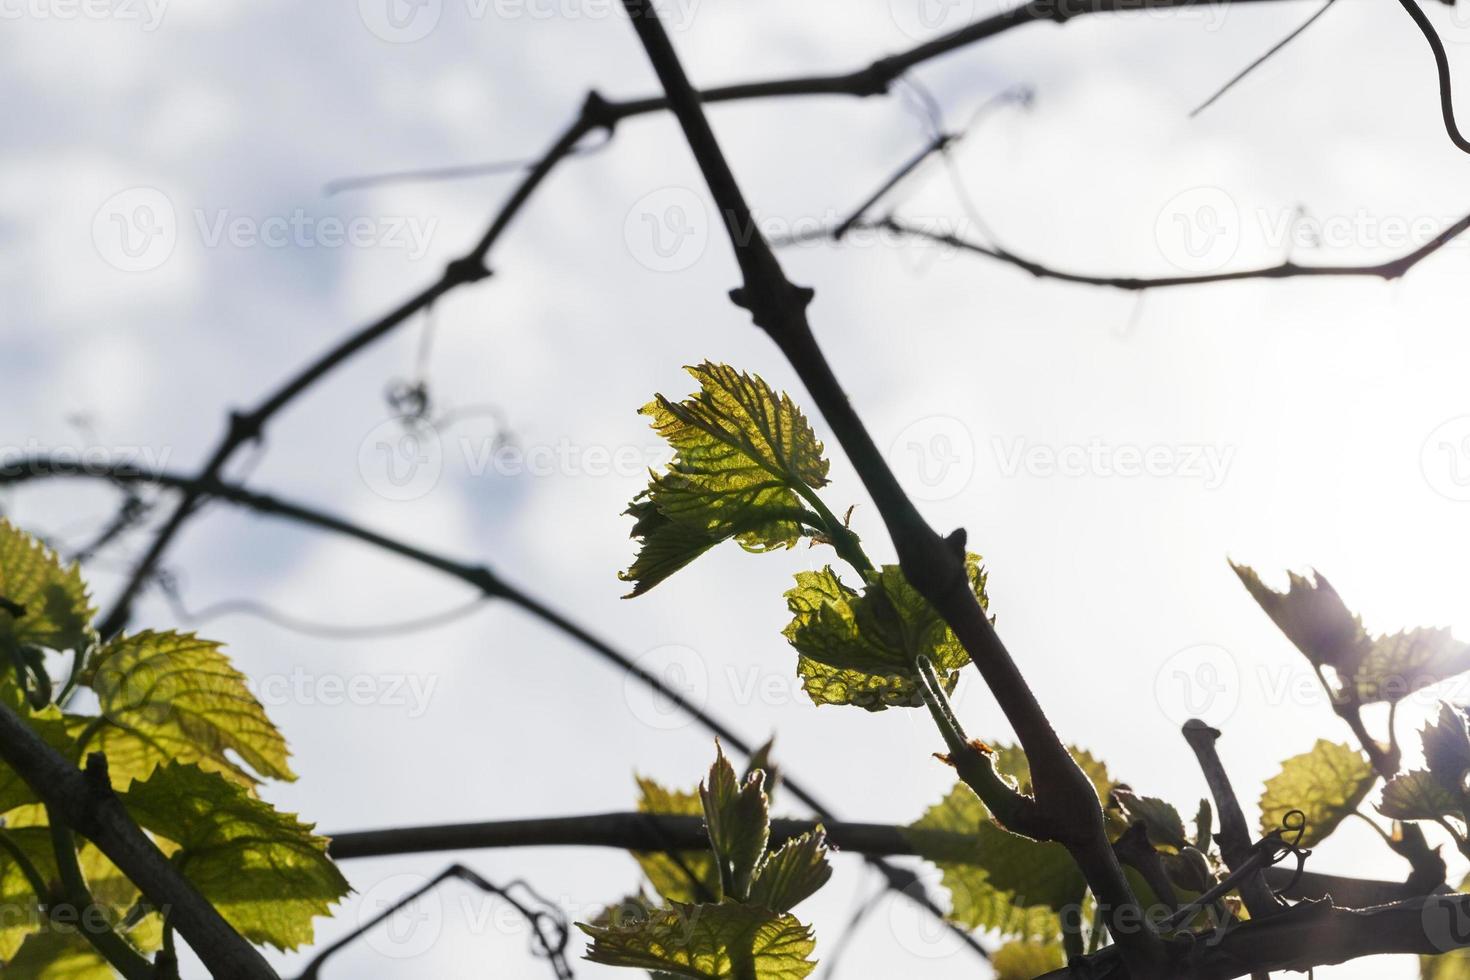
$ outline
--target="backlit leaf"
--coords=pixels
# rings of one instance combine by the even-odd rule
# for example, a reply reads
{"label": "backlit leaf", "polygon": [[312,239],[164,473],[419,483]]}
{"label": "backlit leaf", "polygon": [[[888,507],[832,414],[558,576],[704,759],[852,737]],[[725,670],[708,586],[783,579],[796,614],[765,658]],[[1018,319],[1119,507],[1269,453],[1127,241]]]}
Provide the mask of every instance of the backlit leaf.
{"label": "backlit leaf", "polygon": [[166,763],[121,795],[126,808],[141,827],[178,845],[172,861],[233,927],[249,940],[290,951],[313,940],[313,917],[329,913],[331,905],[346,895],[350,887],[326,854],[327,839],[312,834],[312,827],[250,795],[245,787],[193,765]]}
{"label": "backlit leaf", "polygon": [[736,980],[750,976],[760,980],[804,980],[816,966],[809,958],[815,946],[810,930],[789,914],[779,914],[758,905],[727,903],[693,906],[676,903],[669,909],[651,910],[645,920],[624,917],[620,923],[603,926],[580,924],[580,928],[594,939],[586,955],[590,961],[604,965],[640,968],[700,980]]}
{"label": "backlit leaf", "polygon": [[993,954],[991,963],[995,980],[1032,980],[1049,972],[1060,969],[1066,964],[1061,944],[1046,944],[1031,942],[1010,942],[1001,947]]}
{"label": "backlit leaf", "polygon": [[[919,654],[930,658],[948,691],[957,683],[959,669],[970,661],[967,653],[944,621],[904,577],[898,566],[888,565],[875,572],[861,593],[845,584],[831,568],[796,574],[796,586],[786,594],[793,618],[783,632],[799,654],[798,670],[807,692],[816,704],[853,704],[875,712],[891,706],[916,707],[923,704],[915,662]],[[983,608],[987,603],[984,571],[977,555],[969,555],[966,564],[972,587]]]}
{"label": "backlit leaf", "polygon": [[1384,788],[1378,809],[1383,815],[1396,820],[1435,820],[1453,816],[1463,821],[1466,817],[1464,796],[1453,792],[1427,771],[1419,770],[1397,774]]}
{"label": "backlit leaf", "polygon": [[1337,676],[1340,697],[1361,703],[1396,702],[1419,690],[1470,669],[1470,645],[1456,641],[1447,629],[1421,628],[1371,638],[1356,615],[1350,612],[1328,581],[1316,572],[1311,580],[1290,572],[1288,592],[1279,593],[1264,584],[1252,568],[1231,563],[1246,588],[1283,632],[1316,667],[1330,667]]}
{"label": "backlit leaf", "polygon": [[104,724],[97,726],[84,751],[104,751],[116,779],[142,778],[163,761],[190,762],[248,784],[255,778],[229,756],[233,752],[260,776],[286,780],[295,778],[289,767],[287,743],[246,686],[245,678],[231,666],[218,644],[189,634],[145,632],[112,640],[97,653],[87,679],[98,698]]}
{"label": "backlit leaf", "polygon": [[757,769],[741,782],[720,748],[706,780],[701,786],[700,793],[706,828],[724,887],[722,894],[743,902],[748,898],[753,877],[765,853],[769,837],[768,801],[763,789],[764,773]]}
{"label": "backlit leaf", "polygon": [[[91,639],[90,623],[94,614],[78,566],[64,567],[54,553],[8,522],[0,519],[0,598],[6,601],[0,604],[0,651],[29,646],[57,650],[83,649]],[[21,607],[25,611],[19,616],[13,607]]]}
{"label": "backlit leaf", "polygon": [[[710,850],[703,849],[698,851],[660,852],[632,852],[657,894],[669,901],[694,904],[719,900],[721,889],[718,867]],[[698,791],[681,792],[667,789],[652,781],[641,777],[637,779],[640,790],[638,812],[676,816],[703,816],[703,807]]]}
{"label": "backlit leaf", "polygon": [[819,828],[787,841],[778,849],[770,854],[761,865],[751,890],[750,902],[779,912],[786,912],[817,891],[831,878],[832,870],[827,858],[825,833]]}
{"label": "backlit leaf", "polygon": [[824,486],[829,468],[822,447],[806,418],[787,395],[776,393],[758,377],[708,362],[687,370],[700,384],[700,391],[678,403],[659,396],[641,410],[676,452],[673,461],[630,506],[628,513],[635,518],[633,536],[641,541],[639,554],[632,567],[619,577],[635,584],[631,596],[644,593],[716,544],[732,538],[752,552],[793,546],[802,538],[804,525],[821,524],[804,503],[800,492]]}
{"label": "backlit leaf", "polygon": [[1306,815],[1306,828],[1299,844],[1304,847],[1312,847],[1328,837],[1347,815],[1356,810],[1371,789],[1377,778],[1375,771],[1362,751],[1320,739],[1312,750],[1285,760],[1280,773],[1267,781],[1260,803],[1262,835],[1280,828],[1290,810],[1300,810]]}

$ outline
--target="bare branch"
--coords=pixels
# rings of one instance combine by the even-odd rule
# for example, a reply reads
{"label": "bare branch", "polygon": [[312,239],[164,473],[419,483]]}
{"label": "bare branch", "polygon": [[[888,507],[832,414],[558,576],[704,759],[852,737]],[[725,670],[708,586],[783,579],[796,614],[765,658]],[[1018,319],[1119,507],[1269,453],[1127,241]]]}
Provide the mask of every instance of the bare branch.
{"label": "bare branch", "polygon": [[698,92],[693,87],[649,0],[624,0],[623,5],[657,74],[724,221],[744,283],[730,295],[772,339],[798,373],[878,507],[897,550],[904,575],[945,619],[978,667],[1016,731],[1029,760],[1037,801],[1052,838],[1067,846],[1111,924],[1114,937],[1129,963],[1145,977],[1159,973],[1158,938],[1150,931],[1123,927],[1119,918],[1138,906],[1105,833],[1101,807],[1095,789],[1062,743],[971,591],[964,566],[963,533],[943,540],[925,522],[902,489],[845,394],[812,334],[806,312],[814,292],[790,282],[757,225],[706,117]]}
{"label": "bare branch", "polygon": [[1422,33],[1431,50],[1435,61],[1438,78],[1439,95],[1444,126],[1452,143],[1462,151],[1470,153],[1470,142],[1461,132],[1457,124],[1453,104],[1453,86],[1448,57],[1443,44],[1434,27],[1415,0],[1400,0],[1401,5]]}
{"label": "bare branch", "polygon": [[154,842],[134,823],[111,788],[103,755],[89,755],[86,773],[71,764],[7,706],[0,703],[0,758],[16,772],[63,824],[89,839],[135,884],[155,909],[167,910],[169,920],[199,956],[213,977],[223,980],[276,980],[277,975],[254,946],[241,937],[162,853]]}
{"label": "bare branch", "polygon": [[[710,846],[701,817],[656,815],[638,812],[614,812],[588,815],[410,827],[328,834],[331,856],[338,861],[397,855],[483,849],[554,846],[592,846],[634,851],[701,850]],[[960,853],[974,842],[973,834],[881,824],[823,820],[776,818],[771,821],[772,848],[821,826],[832,844],[842,852],[872,857],[921,856],[921,852]],[[1295,900],[1317,900],[1329,895],[1349,907],[1373,907],[1420,896],[1399,883],[1307,872],[1286,895]],[[1295,876],[1294,870],[1274,867],[1264,870],[1269,884],[1285,889]]]}
{"label": "bare branch", "polygon": [[[755,745],[622,652],[482,566],[472,565],[420,549],[311,507],[216,480],[204,481],[174,473],[144,471],[126,465],[96,466],[34,457],[0,467],[0,486],[23,483],[33,479],[62,478],[96,479],[129,485],[150,484],[193,495],[196,500],[219,499],[258,512],[349,537],[437,571],[478,589],[484,598],[506,600],[571,637],[603,659],[679,707],[725,743],[749,758]],[[942,921],[944,914],[915,876],[910,872],[874,858],[869,861],[895,891],[900,892]],[[832,811],[810,790],[785,770],[782,782],[794,797],[825,819]],[[949,927],[979,956],[986,959],[987,953],[973,937],[949,923]]]}

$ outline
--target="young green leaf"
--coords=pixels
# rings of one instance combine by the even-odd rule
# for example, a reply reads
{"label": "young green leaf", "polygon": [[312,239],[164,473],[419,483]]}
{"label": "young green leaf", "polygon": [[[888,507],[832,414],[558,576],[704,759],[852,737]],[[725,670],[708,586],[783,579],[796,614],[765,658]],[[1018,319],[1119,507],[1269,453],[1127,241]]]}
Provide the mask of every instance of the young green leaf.
{"label": "young green leaf", "polygon": [[1397,774],[1384,788],[1378,811],[1391,819],[1406,821],[1421,820],[1438,820],[1449,817],[1466,820],[1465,797],[1448,789],[1428,771],[1418,770]]}
{"label": "young green leaf", "polygon": [[0,606],[0,650],[14,650],[26,647],[66,650],[84,649],[92,638],[90,623],[94,614],[78,566],[65,567],[54,553],[8,522],[0,519],[0,599],[6,600]]}
{"label": "young green leaf", "polygon": [[965,783],[958,783],[944,799],[928,809],[922,817],[908,828],[907,835],[917,852],[940,867],[943,883],[951,896],[950,918],[970,929],[998,931],[1001,935],[1027,939],[1049,940],[1061,934],[1058,916],[1043,899],[1037,900],[1029,882],[1020,882],[1023,889],[1034,897],[1021,898],[997,886],[990,878],[989,862],[993,857],[1012,867],[1016,864],[987,849],[986,844],[1016,847],[1017,851],[1033,857],[1042,846],[1020,838],[1003,837],[980,840],[981,828],[994,828],[984,804]]}
{"label": "young green leaf", "polygon": [[4,973],[7,980],[114,980],[116,973],[106,959],[97,952],[80,932],[73,929],[62,931],[56,928],[47,927],[28,936],[15,957],[4,965]]}
{"label": "young green leaf", "polygon": [[779,914],[758,905],[727,903],[692,906],[675,902],[670,909],[651,910],[645,919],[629,917],[618,923],[605,926],[578,924],[593,940],[586,957],[592,962],[612,966],[632,967],[700,980],[804,980],[816,966],[809,958],[815,946],[810,930],[789,914]]}
{"label": "young green leaf", "polygon": [[832,870],[827,858],[825,832],[819,827],[813,831],[787,841],[777,850],[769,855],[760,866],[750,892],[750,902],[778,912],[787,912],[820,889],[831,878]]}
{"label": "young green leaf", "polygon": [[1000,947],[993,955],[991,963],[994,973],[994,980],[1030,980],[1052,971],[1061,969],[1065,964],[1064,952],[1060,944],[1047,944],[1031,942],[1010,942]]}
{"label": "young green leaf", "polygon": [[97,653],[86,679],[97,695],[103,723],[90,726],[91,737],[82,752],[100,751],[106,753],[111,771],[120,781],[147,776],[158,764],[170,760],[195,763],[248,785],[255,777],[229,757],[232,751],[259,775],[288,781],[296,778],[289,768],[287,743],[246,687],[245,678],[231,666],[218,644],[189,634],[145,632],[112,640]]}
{"label": "young green leaf", "polygon": [[1112,790],[1112,797],[1119,805],[1123,815],[1130,825],[1142,823],[1152,844],[1178,851],[1190,845],[1179,812],[1170,804],[1154,797],[1140,797],[1122,786]]}
{"label": "young green leaf", "polygon": [[765,854],[769,836],[768,800],[763,789],[764,773],[757,770],[742,782],[738,780],[728,760],[717,746],[717,757],[700,789],[700,794],[707,831],[720,874],[723,896],[744,902],[749,897],[752,880]]}
{"label": "young green leaf", "polygon": [[[718,867],[712,854],[707,848],[699,851],[659,852],[632,852],[656,892],[667,901],[691,904],[717,901],[722,890]],[[675,816],[703,816],[703,806],[697,790],[687,792],[671,790],[640,776],[637,780],[640,790],[638,810],[644,813]]]}
{"label": "young green leaf", "polygon": [[[796,586],[785,594],[793,618],[783,633],[799,654],[798,670],[808,694],[816,704],[853,704],[874,712],[890,707],[916,707],[924,705],[915,660],[923,654],[934,664],[947,690],[953,690],[960,669],[969,662],[969,655],[933,607],[908,583],[898,566],[888,565],[872,574],[862,593],[846,585],[832,568],[796,574]],[[987,603],[984,570],[977,555],[967,557],[967,569],[972,587],[983,608]]]}
{"label": "young green leaf", "polygon": [[1442,703],[1438,719],[1422,731],[1422,745],[1428,770],[1444,786],[1458,795],[1466,790],[1466,777],[1470,770],[1470,731],[1465,714],[1448,703]]}
{"label": "young green leaf", "polygon": [[290,950],[313,941],[313,917],[328,914],[331,906],[348,893],[350,887],[326,854],[327,839],[312,834],[312,827],[250,795],[245,787],[193,765],[167,762],[120,796],[131,815],[143,828],[178,845],[172,856],[176,865],[232,926],[250,941]]}
{"label": "young green leaf", "polygon": [[1314,572],[1313,581],[1289,572],[1289,591],[1280,594],[1264,584],[1252,568],[1232,563],[1232,567],[1253,597],[1315,667],[1332,667],[1340,686],[1339,696],[1361,703],[1396,702],[1423,688],[1470,669],[1470,645],[1456,641],[1448,629],[1420,628],[1370,638],[1359,617],[1351,613],[1328,581]]}
{"label": "young green leaf", "polygon": [[620,578],[635,584],[631,596],[644,593],[718,543],[732,538],[752,552],[796,545],[806,526],[820,526],[820,519],[803,504],[803,495],[826,484],[828,465],[822,447],[806,418],[787,395],[775,393],[761,378],[708,362],[688,369],[701,390],[680,403],[658,396],[641,410],[676,451],[673,461],[628,508],[635,520],[633,536],[641,541],[639,557]]}
{"label": "young green leaf", "polygon": [[1260,803],[1262,834],[1267,834],[1282,827],[1287,814],[1295,809],[1306,815],[1306,827],[1300,842],[1303,847],[1312,847],[1326,839],[1349,814],[1356,811],[1378,778],[1364,753],[1345,745],[1319,740],[1311,751],[1289,758],[1283,762],[1281,772],[1267,781]]}

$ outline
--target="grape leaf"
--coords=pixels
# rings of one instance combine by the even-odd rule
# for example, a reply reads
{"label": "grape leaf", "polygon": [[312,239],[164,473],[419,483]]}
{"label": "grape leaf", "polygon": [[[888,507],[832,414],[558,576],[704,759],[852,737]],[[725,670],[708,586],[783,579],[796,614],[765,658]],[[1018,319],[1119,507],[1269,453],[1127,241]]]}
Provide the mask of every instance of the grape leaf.
{"label": "grape leaf", "polygon": [[635,584],[630,596],[643,594],[716,544],[733,538],[749,551],[763,551],[793,546],[801,539],[804,525],[821,526],[820,519],[803,505],[801,493],[827,484],[828,462],[808,421],[787,394],[777,394],[763,380],[728,367],[708,362],[686,369],[700,384],[700,391],[678,403],[660,396],[640,410],[676,452],[665,473],[655,475],[649,487],[633,501],[627,513],[636,520],[632,536],[640,540],[640,553],[621,579]]}
{"label": "grape leaf", "polygon": [[1279,593],[1264,584],[1252,568],[1230,563],[1251,595],[1316,668],[1332,667],[1340,685],[1339,696],[1359,703],[1396,702],[1419,690],[1470,669],[1470,645],[1455,640],[1448,629],[1420,628],[1370,638],[1358,617],[1350,612],[1328,580],[1314,572],[1312,581],[1290,572],[1288,592]]}
{"label": "grape leaf", "polygon": [[1306,827],[1299,845],[1311,848],[1326,839],[1349,814],[1356,810],[1376,782],[1377,776],[1365,754],[1348,746],[1319,739],[1312,750],[1285,760],[1280,773],[1267,781],[1260,803],[1262,833],[1267,834],[1282,827],[1287,814],[1293,810],[1300,810],[1306,815]]}
{"label": "grape leaf", "polygon": [[310,833],[313,828],[251,796],[245,787],[196,766],[172,762],[163,764],[120,796],[130,813],[142,827],[178,845],[172,861],[233,927],[250,941],[290,950],[313,941],[312,917],[328,914],[331,906],[349,892],[349,886],[326,854],[327,839]]}
{"label": "grape leaf", "polygon": [[47,928],[29,935],[15,957],[5,964],[4,971],[7,980],[112,980],[117,975],[109,964],[80,933],[72,929],[62,931],[56,928]]}
{"label": "grape leaf", "polygon": [[1463,949],[1441,955],[1420,957],[1421,980],[1470,980],[1470,950]]}
{"label": "grape leaf", "polygon": [[1182,819],[1177,810],[1170,804],[1154,797],[1140,797],[1124,787],[1115,787],[1112,792],[1112,797],[1119,805],[1123,815],[1129,824],[1142,823],[1145,827],[1151,843],[1178,851],[1189,845]]}
{"label": "grape leaf", "polygon": [[717,757],[700,789],[700,793],[706,828],[720,873],[724,895],[744,902],[748,898],[752,880],[765,854],[769,836],[768,801],[763,789],[764,772],[752,772],[743,782],[738,780],[732,767],[717,743]]}
{"label": "grape leaf", "polygon": [[[54,553],[8,522],[0,518],[0,595],[5,601],[0,607],[0,649],[14,650],[24,647],[37,647],[55,650],[83,650],[91,640],[90,623],[94,614],[78,566],[65,567]],[[18,616],[15,607],[24,611]]]}
{"label": "grape leaf", "polygon": [[768,855],[761,865],[751,889],[750,902],[778,912],[786,912],[817,891],[831,878],[832,870],[827,858],[825,831],[819,828],[786,841],[780,848]]}
{"label": "grape leaf", "polygon": [[246,686],[245,678],[231,666],[218,644],[189,634],[145,632],[112,640],[98,652],[85,679],[98,696],[100,713],[107,723],[91,726],[91,737],[83,751],[104,751],[114,776],[125,785],[129,779],[146,777],[156,765],[169,760],[194,763],[247,785],[256,781],[253,774],[229,758],[232,751],[260,776],[293,781],[286,742]]}
{"label": "grape leaf", "polygon": [[[950,918],[970,929],[994,930],[1005,936],[1049,940],[1060,934],[1060,924],[1056,912],[1034,899],[1028,904],[1019,904],[1016,896],[998,887],[990,880],[989,861],[998,856],[985,850],[980,837],[981,828],[994,826],[983,803],[966,784],[958,783],[944,799],[930,808],[905,833],[917,852],[940,867],[943,883],[951,896]],[[1019,851],[1045,846],[1019,838],[998,838],[1001,845],[1016,844]]]}
{"label": "grape leaf", "polygon": [[727,903],[692,906],[675,902],[670,909],[651,910],[644,920],[628,917],[613,926],[578,924],[593,940],[586,957],[592,962],[612,966],[634,967],[700,980],[746,980],[803,980],[816,966],[809,957],[815,946],[810,930],[789,914],[779,914],[758,905]]}
{"label": "grape leaf", "polygon": [[[874,712],[890,707],[916,707],[924,704],[914,661],[921,654],[931,659],[947,690],[952,691],[969,656],[945,622],[907,581],[898,566],[888,565],[872,574],[862,593],[846,585],[831,568],[796,574],[796,586],[785,594],[793,618],[783,632],[799,655],[798,670],[808,694],[816,704],[853,704]],[[965,562],[971,585],[983,608],[988,602],[985,592],[986,575],[978,556],[971,554]]]}
{"label": "grape leaf", "polygon": [[[670,902],[690,904],[717,900],[721,890],[719,872],[712,853],[706,849],[697,851],[661,852],[633,852],[634,857],[657,893]],[[678,816],[702,816],[704,811],[698,791],[681,792],[667,789],[651,780],[639,777],[637,781],[640,789],[638,811],[645,813]]]}
{"label": "grape leaf", "polygon": [[994,973],[994,980],[1030,980],[1052,971],[1060,969],[1065,965],[1064,953],[1060,944],[1046,944],[1031,942],[1010,942],[997,949],[990,960]]}
{"label": "grape leaf", "polygon": [[1449,790],[1428,771],[1419,770],[1397,774],[1384,788],[1378,809],[1384,816],[1397,820],[1437,820],[1451,816],[1466,820],[1464,797]]}
{"label": "grape leaf", "polygon": [[1456,794],[1463,793],[1466,788],[1466,775],[1470,770],[1470,732],[1465,714],[1448,703],[1441,703],[1440,714],[1434,723],[1426,726],[1421,733],[1423,749],[1427,767],[1436,780]]}

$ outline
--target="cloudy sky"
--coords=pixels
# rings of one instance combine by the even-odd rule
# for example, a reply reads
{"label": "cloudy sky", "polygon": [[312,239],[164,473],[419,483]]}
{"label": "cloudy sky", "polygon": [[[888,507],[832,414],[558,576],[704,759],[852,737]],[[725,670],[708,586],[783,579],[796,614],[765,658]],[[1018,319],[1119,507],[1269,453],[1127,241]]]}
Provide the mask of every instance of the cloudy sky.
{"label": "cloudy sky", "polygon": [[[1280,760],[1347,733],[1308,684],[1300,658],[1238,586],[1227,555],[1269,572],[1318,567],[1374,630],[1442,624],[1470,636],[1470,407],[1464,247],[1448,247],[1398,282],[1322,279],[1237,283],[1136,294],[1044,281],[975,257],[876,236],[785,251],[790,276],[818,291],[811,317],[840,378],[926,515],[941,530],[963,525],[987,560],[998,627],[1066,739],[1104,757],[1116,776],[1191,811],[1205,789],[1177,724],[1199,710],[1227,733],[1220,747],[1249,809]],[[323,194],[328,181],[358,174],[523,158],[541,152],[593,87],[611,96],[651,95],[656,86],[634,37],[611,0],[209,0],[0,0],[0,78],[8,95],[0,180],[6,454],[61,448],[189,470],[210,450],[230,408],[250,406],[299,365],[422,287],[472,244],[513,184],[509,176]],[[666,116],[627,121],[609,147],[561,167],[492,254],[494,278],[460,291],[343,367],[289,409],[230,473],[454,557],[486,564],[659,671],[754,740],[777,734],[779,760],[854,820],[909,822],[945,793],[952,777],[929,758],[940,742],[924,714],[811,707],[779,631],[790,574],[825,559],[808,550],[757,557],[724,547],[636,603],[614,577],[634,552],[621,514],[659,448],[634,411],[654,392],[687,393],[683,364],[721,359],[805,396],[779,355],[724,297],[738,276],[686,147]],[[1162,276],[1269,264],[1377,262],[1398,255],[1470,210],[1470,161],[1445,139],[1426,44],[1396,4],[1336,6],[1299,41],[1196,119],[1190,109],[1317,8],[1292,2],[1094,17],[1025,27],[922,67],[913,77],[957,129],[1000,92],[1029,85],[1034,104],[993,107],[952,155],[902,188],[897,213],[927,229],[985,239],[1070,271]],[[293,744],[300,781],[266,793],[327,831],[628,809],[636,772],[690,787],[713,755],[710,737],[517,609],[491,605],[433,631],[348,641],[312,637],[239,613],[209,620]],[[188,610],[248,598],[311,623],[366,626],[411,620],[464,605],[465,587],[352,543],[215,506],[187,529],[168,558]],[[719,106],[712,118],[763,225],[774,234],[838,219],[926,140],[929,125],[916,87],[879,100],[825,98]],[[665,15],[697,84],[851,69],[998,9],[990,0],[668,1]],[[466,890],[451,886],[406,930],[354,947],[328,976],[539,976],[524,929]],[[580,918],[635,885],[636,865],[620,852],[561,848],[454,855],[496,882],[523,876]],[[846,957],[846,975],[975,976],[975,962],[899,903],[882,904]],[[80,543],[116,502],[104,488],[54,484],[10,494],[5,506],[29,529]],[[332,939],[451,860],[432,855],[346,865],[358,894],[319,934]],[[826,950],[876,882],[856,859],[839,859],[834,884],[804,908]],[[1351,820],[1311,866],[1360,874],[1402,874],[1366,824]],[[422,376],[440,420],[404,465],[402,429],[384,392]],[[851,468],[836,454],[830,495],[881,559],[892,552]],[[957,704],[973,732],[1002,741],[1008,729],[975,675],[965,675]],[[1457,71],[1470,72],[1470,17],[1434,5]],[[146,539],[137,534],[88,569],[103,595]],[[1414,964],[1389,960],[1318,972],[1336,978],[1408,978]],[[177,609],[153,593],[137,622],[181,626]],[[1420,700],[1399,719],[1405,733],[1430,709]]]}

